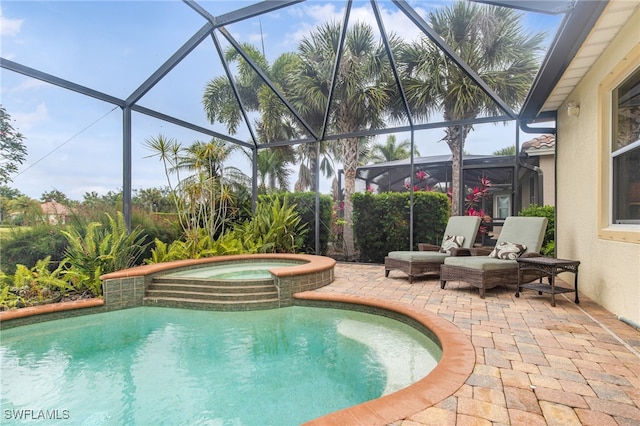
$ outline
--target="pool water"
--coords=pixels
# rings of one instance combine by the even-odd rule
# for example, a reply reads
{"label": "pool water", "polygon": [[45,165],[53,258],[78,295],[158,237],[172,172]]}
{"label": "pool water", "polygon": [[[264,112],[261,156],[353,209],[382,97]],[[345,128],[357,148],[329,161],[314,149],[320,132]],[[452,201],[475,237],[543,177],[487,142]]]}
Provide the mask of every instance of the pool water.
{"label": "pool water", "polygon": [[12,328],[0,333],[1,424],[19,424],[18,417],[64,419],[53,422],[83,425],[159,424],[220,425],[292,425],[393,392],[422,378],[435,367],[442,351],[430,339],[407,325],[384,317],[345,310],[300,307],[248,312],[218,312],[149,307],[142,307]]}
{"label": "pool water", "polygon": [[268,262],[255,262],[253,263],[243,262],[232,264],[223,264],[208,266],[182,271],[165,274],[164,277],[190,278],[236,280],[257,279],[269,279],[271,276],[269,269],[273,268],[300,265],[300,262],[274,261]]}

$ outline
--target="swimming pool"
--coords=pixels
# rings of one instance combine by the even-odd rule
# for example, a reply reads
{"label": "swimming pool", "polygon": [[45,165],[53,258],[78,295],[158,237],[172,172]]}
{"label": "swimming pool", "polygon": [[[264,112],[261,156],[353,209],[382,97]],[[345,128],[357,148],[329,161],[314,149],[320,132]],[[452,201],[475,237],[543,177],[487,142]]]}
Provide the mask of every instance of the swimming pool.
{"label": "swimming pool", "polygon": [[0,347],[3,421],[9,422],[25,410],[54,412],[78,424],[212,424],[276,425],[296,424],[403,388],[425,376],[436,365],[441,353],[437,345],[412,327],[385,317],[346,310],[295,306],[282,309],[239,313],[183,310],[145,307],[49,322],[2,331]]}

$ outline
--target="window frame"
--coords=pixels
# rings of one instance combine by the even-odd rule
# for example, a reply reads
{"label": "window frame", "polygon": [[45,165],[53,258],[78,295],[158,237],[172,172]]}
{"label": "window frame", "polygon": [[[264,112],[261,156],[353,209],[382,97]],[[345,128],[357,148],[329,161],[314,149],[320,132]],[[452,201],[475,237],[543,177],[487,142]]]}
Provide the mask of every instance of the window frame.
{"label": "window frame", "polygon": [[613,130],[615,126],[613,122],[614,102],[614,91],[628,78],[640,69],[640,46],[636,45],[623,59],[619,64],[615,66],[601,82],[598,89],[598,111],[600,146],[599,176],[600,182],[598,194],[598,219],[599,223],[598,238],[626,242],[640,243],[640,225],[634,224],[616,224],[613,220],[613,162],[615,157],[637,148],[638,141],[617,150],[613,151]]}
{"label": "window frame", "polygon": [[[507,192],[502,192],[504,193],[499,193],[493,194],[493,198],[494,210],[493,209],[495,219],[506,219],[506,217],[510,216],[512,211],[511,204],[511,193]],[[507,199],[507,213],[503,218],[499,213],[501,208],[498,201],[502,199]]]}

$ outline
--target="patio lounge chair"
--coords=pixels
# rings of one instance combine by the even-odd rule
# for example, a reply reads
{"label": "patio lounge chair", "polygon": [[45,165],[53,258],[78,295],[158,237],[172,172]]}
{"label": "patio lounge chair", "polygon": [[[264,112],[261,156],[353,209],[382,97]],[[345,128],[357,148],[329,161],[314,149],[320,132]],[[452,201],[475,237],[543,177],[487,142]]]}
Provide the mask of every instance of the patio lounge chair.
{"label": "patio lounge chair", "polygon": [[[519,256],[525,257],[540,256],[540,251],[547,224],[547,218],[539,217],[517,217],[513,216],[506,219],[496,244],[496,249],[486,256],[466,256],[446,258],[440,270],[440,280],[441,288],[445,287],[447,281],[464,281],[479,289],[480,298],[485,298],[485,291],[498,285],[518,285],[518,267],[515,259]],[[523,275],[523,282],[530,282],[540,278],[540,273],[534,271]],[[508,258],[497,258],[494,254],[501,255]],[[516,244],[521,246],[517,250],[512,247]],[[522,250],[520,254],[514,252]],[[508,252],[514,253],[509,256]]]}
{"label": "patio lounge chair", "polygon": [[481,219],[476,216],[451,216],[445,230],[443,240],[441,246],[423,243],[419,244],[419,251],[395,251],[389,252],[385,259],[385,277],[388,277],[390,270],[397,269],[406,273],[409,278],[409,283],[412,283],[415,276],[427,273],[439,273],[441,265],[447,257],[454,255],[462,248],[468,249],[472,247],[477,234]]}

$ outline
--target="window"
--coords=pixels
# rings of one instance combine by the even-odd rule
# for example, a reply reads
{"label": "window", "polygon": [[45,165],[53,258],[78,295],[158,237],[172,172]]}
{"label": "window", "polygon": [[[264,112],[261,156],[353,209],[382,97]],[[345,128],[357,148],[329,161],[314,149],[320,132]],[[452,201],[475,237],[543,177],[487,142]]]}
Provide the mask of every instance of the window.
{"label": "window", "polygon": [[504,219],[510,216],[511,208],[510,204],[511,200],[511,196],[507,194],[508,195],[496,195],[494,199],[495,199],[495,206],[496,218]]}
{"label": "window", "polygon": [[636,69],[631,75],[612,91],[612,123],[611,166],[612,200],[612,224],[640,224],[640,69]]}

